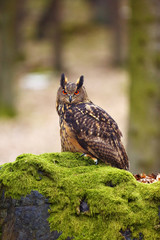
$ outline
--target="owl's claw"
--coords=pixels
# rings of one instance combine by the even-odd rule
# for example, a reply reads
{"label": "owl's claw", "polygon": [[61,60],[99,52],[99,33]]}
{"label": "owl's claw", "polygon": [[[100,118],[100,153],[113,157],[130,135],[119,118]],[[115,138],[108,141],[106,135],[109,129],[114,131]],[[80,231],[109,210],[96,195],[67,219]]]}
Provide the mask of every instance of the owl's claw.
{"label": "owl's claw", "polygon": [[93,159],[95,163],[96,166],[98,163],[98,159]]}
{"label": "owl's claw", "polygon": [[86,154],[84,153],[79,156],[81,157],[86,156]]}
{"label": "owl's claw", "polygon": [[85,157],[89,157],[93,160],[96,165],[98,164],[98,159],[93,157],[88,154],[83,153],[81,156],[81,157],[84,156]]}

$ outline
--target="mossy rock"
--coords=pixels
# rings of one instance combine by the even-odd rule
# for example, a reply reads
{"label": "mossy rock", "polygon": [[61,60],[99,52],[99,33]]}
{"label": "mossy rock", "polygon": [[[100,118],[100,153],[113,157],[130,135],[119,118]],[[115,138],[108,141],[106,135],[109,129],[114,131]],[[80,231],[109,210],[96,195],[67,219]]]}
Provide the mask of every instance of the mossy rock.
{"label": "mossy rock", "polygon": [[[149,184],[138,183],[130,172],[107,166],[102,163],[95,165],[91,158],[82,157],[77,153],[49,153],[40,155],[26,154],[20,155],[15,162],[2,165],[0,171],[0,201],[2,201],[3,192],[5,192],[5,199],[20,199],[35,191],[44,196],[48,201],[50,205],[49,210],[49,223],[51,232],[56,230],[62,233],[58,239],[65,239],[68,237],[74,237],[75,240],[111,240],[123,239],[127,233],[130,237],[125,239],[143,239],[148,240],[155,239],[160,239],[160,220],[159,216],[160,200],[160,182]],[[82,203],[87,206],[83,209]]]}

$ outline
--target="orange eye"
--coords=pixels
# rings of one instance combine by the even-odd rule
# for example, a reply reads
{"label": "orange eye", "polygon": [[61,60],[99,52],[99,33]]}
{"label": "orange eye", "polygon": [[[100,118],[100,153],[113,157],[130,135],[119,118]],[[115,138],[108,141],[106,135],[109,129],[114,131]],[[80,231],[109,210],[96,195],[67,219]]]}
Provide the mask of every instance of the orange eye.
{"label": "orange eye", "polygon": [[67,94],[67,93],[64,89],[62,93],[65,95]]}
{"label": "orange eye", "polygon": [[79,91],[78,90],[73,94],[78,95],[79,93]]}

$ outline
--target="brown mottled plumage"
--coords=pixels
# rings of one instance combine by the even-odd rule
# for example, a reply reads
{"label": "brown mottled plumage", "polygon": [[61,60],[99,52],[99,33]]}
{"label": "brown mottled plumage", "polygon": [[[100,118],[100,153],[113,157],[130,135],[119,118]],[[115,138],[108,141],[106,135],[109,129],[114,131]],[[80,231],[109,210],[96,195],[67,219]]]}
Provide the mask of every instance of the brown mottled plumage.
{"label": "brown mottled plumage", "polygon": [[111,118],[109,114],[102,109],[91,102],[88,97],[85,89],[83,85],[83,77],[82,75],[76,84],[68,82],[66,77],[62,73],[60,84],[60,88],[58,89],[57,96],[56,108],[60,118],[60,129],[61,143],[62,151],[79,152],[84,153],[89,155],[93,158],[97,158],[110,165],[119,168],[128,170],[129,164],[127,155],[121,140],[122,135],[115,121]]}

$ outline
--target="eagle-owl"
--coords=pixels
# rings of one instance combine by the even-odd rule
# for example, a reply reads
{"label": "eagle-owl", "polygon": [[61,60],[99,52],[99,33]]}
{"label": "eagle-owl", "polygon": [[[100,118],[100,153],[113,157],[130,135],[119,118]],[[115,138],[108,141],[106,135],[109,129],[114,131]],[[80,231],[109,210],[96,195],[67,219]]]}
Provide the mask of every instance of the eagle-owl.
{"label": "eagle-owl", "polygon": [[57,93],[56,106],[57,111],[60,119],[60,127],[61,145],[62,151],[79,152],[90,156],[94,159],[100,160],[115,167],[128,170],[129,166],[128,158],[125,150],[121,140],[122,135],[116,123],[108,113],[106,113],[103,109],[96,105],[89,99],[86,91],[83,85],[84,77],[82,76],[78,79],[77,83],[68,82],[64,74],[61,74],[60,86]]}

